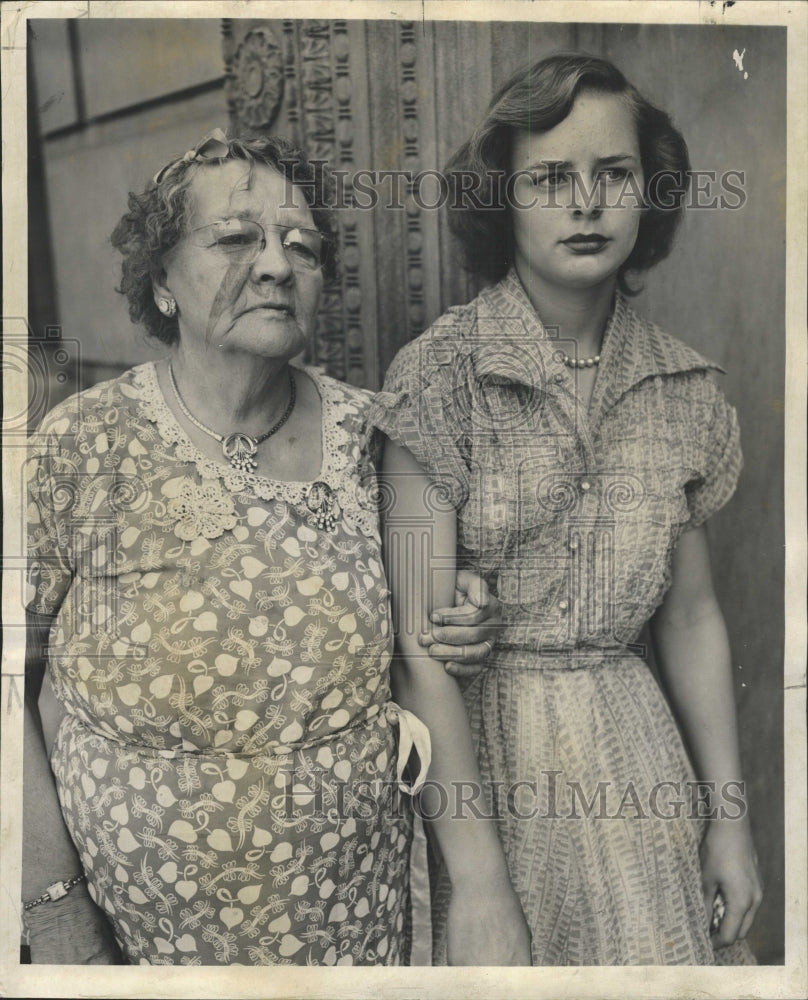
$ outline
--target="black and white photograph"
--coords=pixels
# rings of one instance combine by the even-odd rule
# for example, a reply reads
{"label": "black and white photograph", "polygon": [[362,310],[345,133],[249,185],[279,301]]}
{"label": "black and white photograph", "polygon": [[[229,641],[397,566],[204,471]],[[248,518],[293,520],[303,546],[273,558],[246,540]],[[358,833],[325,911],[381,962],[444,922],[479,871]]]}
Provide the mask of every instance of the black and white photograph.
{"label": "black and white photograph", "polygon": [[808,5],[767,2],[262,2],[13,2],[2,2],[3,408],[3,639],[0,765],[0,995],[20,997],[804,997],[808,991],[806,884],[806,281]]}

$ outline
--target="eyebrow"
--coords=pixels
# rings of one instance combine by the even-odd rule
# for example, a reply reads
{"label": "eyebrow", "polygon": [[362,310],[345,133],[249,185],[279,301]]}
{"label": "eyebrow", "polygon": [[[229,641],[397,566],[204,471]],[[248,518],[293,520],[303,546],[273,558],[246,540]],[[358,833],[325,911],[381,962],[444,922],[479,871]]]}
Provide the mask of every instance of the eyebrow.
{"label": "eyebrow", "polygon": [[245,220],[256,221],[255,217],[255,213],[248,209],[236,209],[228,208],[227,217]]}
{"label": "eyebrow", "polygon": [[[233,209],[229,208],[221,214],[220,219],[224,220],[229,219],[235,219],[251,221],[258,221],[256,213],[249,209]],[[311,229],[316,230],[315,226],[296,221],[293,218],[286,221],[282,221],[277,224],[287,228]],[[297,206],[293,207],[291,205],[288,211],[293,214],[299,210]]]}
{"label": "eyebrow", "polygon": [[[542,167],[557,170],[566,170],[571,168],[575,165],[569,161],[543,159],[533,164],[521,169],[528,170],[535,170]],[[634,155],[626,153],[596,158],[596,166],[606,166],[627,161],[637,161]]]}

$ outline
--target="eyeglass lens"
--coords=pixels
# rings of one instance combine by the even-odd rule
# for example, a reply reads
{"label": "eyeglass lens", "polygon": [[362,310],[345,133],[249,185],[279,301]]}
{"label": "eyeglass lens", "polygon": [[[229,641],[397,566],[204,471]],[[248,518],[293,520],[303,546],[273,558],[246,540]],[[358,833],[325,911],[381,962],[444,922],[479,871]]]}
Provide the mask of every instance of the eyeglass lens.
{"label": "eyeglass lens", "polygon": [[321,266],[323,253],[323,236],[318,231],[297,227],[274,225],[263,226],[253,220],[241,219],[229,219],[215,222],[194,231],[194,244],[204,248],[215,248],[244,263],[249,263],[255,260],[265,247],[267,233],[277,233],[290,264],[294,268],[312,270]]}

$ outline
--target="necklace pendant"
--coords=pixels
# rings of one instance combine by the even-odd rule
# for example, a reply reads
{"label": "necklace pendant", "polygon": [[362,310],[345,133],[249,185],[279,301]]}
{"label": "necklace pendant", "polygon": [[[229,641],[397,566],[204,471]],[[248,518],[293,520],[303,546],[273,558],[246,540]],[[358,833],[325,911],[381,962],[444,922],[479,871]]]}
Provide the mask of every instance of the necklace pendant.
{"label": "necklace pendant", "polygon": [[222,452],[235,470],[249,473],[254,471],[257,467],[257,440],[242,432],[236,432],[227,436],[222,443]]}
{"label": "necklace pendant", "polygon": [[221,442],[223,454],[234,470],[253,474],[257,468],[257,446],[277,432],[288,420],[294,408],[296,399],[296,383],[290,367],[289,370],[289,401],[285,411],[277,423],[259,438],[254,438],[242,432],[235,432],[224,437],[204,425],[192,415],[185,405],[179,392],[171,363],[169,363],[169,378],[178,406],[187,419],[201,431]]}
{"label": "necklace pendant", "polygon": [[338,505],[335,494],[328,484],[318,480],[309,487],[306,497],[307,506],[314,516],[314,520],[317,527],[328,532],[333,532],[336,527],[338,511]]}

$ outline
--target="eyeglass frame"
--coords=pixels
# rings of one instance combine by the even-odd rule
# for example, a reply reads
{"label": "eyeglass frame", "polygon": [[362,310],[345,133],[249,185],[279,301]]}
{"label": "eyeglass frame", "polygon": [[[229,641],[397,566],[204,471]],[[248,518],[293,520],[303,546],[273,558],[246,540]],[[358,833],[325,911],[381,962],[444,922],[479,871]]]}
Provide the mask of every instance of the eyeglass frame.
{"label": "eyeglass frame", "polygon": [[[302,260],[290,256],[284,237],[280,240],[281,246],[290,265],[294,270],[296,263],[300,265],[300,269],[310,272],[323,268],[326,248],[334,241],[329,236],[316,229],[294,225],[269,224],[265,225],[253,219],[236,218],[229,220],[219,220],[194,229],[189,232],[191,236],[227,222],[238,222],[240,226],[256,227],[261,233],[261,239],[254,244],[256,248],[253,256],[241,262],[253,264],[267,247],[267,232],[275,232],[288,234],[294,232],[316,235],[320,241],[317,263],[311,266],[304,264]],[[234,247],[230,250],[217,242],[209,244],[192,243],[200,249],[209,249],[218,248],[226,254],[235,256],[239,252],[245,253],[248,248]]]}

